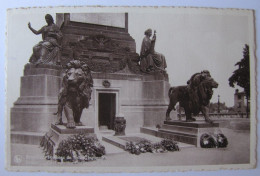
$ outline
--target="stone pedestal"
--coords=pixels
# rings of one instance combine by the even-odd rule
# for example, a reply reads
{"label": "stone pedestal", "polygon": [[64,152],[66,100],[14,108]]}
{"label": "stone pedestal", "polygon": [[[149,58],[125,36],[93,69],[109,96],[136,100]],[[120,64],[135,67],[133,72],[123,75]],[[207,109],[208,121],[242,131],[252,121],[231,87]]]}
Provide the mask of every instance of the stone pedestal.
{"label": "stone pedestal", "polygon": [[[94,133],[94,129],[93,127],[83,126],[76,126],[76,128],[72,129],[70,129],[66,128],[66,125],[57,125],[51,124],[51,127],[48,133],[47,132],[41,140],[41,146],[42,146],[44,150],[49,150],[51,149],[53,151],[46,151],[50,154],[55,154],[56,150],[58,147],[60,142],[67,139],[71,136],[78,134],[84,134],[84,135],[96,137],[96,136]],[[50,146],[52,147],[48,147],[48,145]]]}
{"label": "stone pedestal", "polygon": [[57,117],[53,115],[57,110],[58,96],[59,90],[61,86],[61,67],[57,66],[47,65],[40,65],[36,66],[32,64],[26,64],[24,70],[24,74],[21,78],[20,96],[11,109],[11,141],[14,143],[37,144],[38,145],[42,136],[48,131],[51,124]]}
{"label": "stone pedestal", "polygon": [[65,125],[57,125],[51,124],[51,127],[47,135],[51,141],[55,144],[55,147],[58,147],[58,144],[63,140],[65,140],[70,136],[78,134],[83,134],[88,135],[95,136],[94,132],[94,128],[93,127],[83,126],[76,126],[76,128],[72,129],[67,129]]}
{"label": "stone pedestal", "polygon": [[163,127],[158,130],[162,135],[163,137],[166,136],[172,137],[177,141],[195,145],[195,146],[200,147],[200,138],[202,134],[207,133],[209,134],[220,133],[219,123],[215,123],[211,124],[207,123],[203,120],[203,121],[188,122],[174,121],[165,121]]}
{"label": "stone pedestal", "polygon": [[159,137],[166,138],[172,138],[177,141],[189,144],[195,145],[196,147],[200,147],[200,139],[201,135],[205,133],[210,134],[217,134],[221,133],[221,129],[219,127],[219,123],[215,123],[211,124],[207,123],[203,120],[203,121],[188,122],[182,121],[164,121],[164,123],[160,129],[156,130],[150,129],[145,127],[141,128],[141,132]]}

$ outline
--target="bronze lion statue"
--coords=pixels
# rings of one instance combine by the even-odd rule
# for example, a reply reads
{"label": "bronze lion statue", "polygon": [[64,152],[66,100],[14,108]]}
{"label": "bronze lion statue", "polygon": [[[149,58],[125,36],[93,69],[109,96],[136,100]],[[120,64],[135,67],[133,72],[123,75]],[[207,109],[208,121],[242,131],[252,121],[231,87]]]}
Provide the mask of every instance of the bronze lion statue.
{"label": "bronze lion statue", "polygon": [[175,106],[177,102],[179,102],[179,106],[184,108],[185,113],[187,122],[195,121],[197,119],[193,118],[192,119],[192,114],[195,116],[202,112],[203,116],[205,117],[205,121],[209,123],[213,123],[212,122],[209,117],[209,110],[208,106],[213,94],[213,88],[217,88],[218,87],[218,83],[211,77],[209,72],[207,71],[202,71],[201,73],[197,73],[193,75],[189,81],[187,83],[188,85],[173,87],[170,88],[168,93],[170,100],[170,101],[166,114],[166,120],[171,120],[169,116],[170,116],[170,111],[175,110]]}
{"label": "bronze lion statue", "polygon": [[58,110],[56,114],[57,116],[56,125],[60,125],[63,124],[62,119],[62,114],[63,110],[64,110],[67,121],[66,127],[69,128],[76,128],[74,127],[82,125],[80,120],[83,109],[89,107],[89,102],[91,98],[91,91],[92,93],[91,87],[93,87],[93,81],[90,70],[87,64],[78,60],[74,60],[69,62],[66,66],[66,70],[62,82],[62,87],[59,94],[58,99]]}

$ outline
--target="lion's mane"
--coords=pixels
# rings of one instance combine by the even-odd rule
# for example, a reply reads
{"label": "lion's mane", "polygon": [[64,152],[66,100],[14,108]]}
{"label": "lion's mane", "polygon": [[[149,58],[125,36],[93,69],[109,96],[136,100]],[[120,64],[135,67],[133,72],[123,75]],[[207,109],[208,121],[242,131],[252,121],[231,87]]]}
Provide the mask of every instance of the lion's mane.
{"label": "lion's mane", "polygon": [[93,87],[93,81],[92,77],[90,73],[90,69],[86,63],[78,60],[72,60],[74,61],[70,61],[66,66],[65,77],[64,75],[62,83],[63,85],[63,91],[65,91],[58,96],[67,96],[69,90],[68,89],[68,78],[67,74],[70,69],[73,68],[78,69],[76,68],[81,68],[84,73],[84,80],[78,86],[78,93],[85,98],[86,98],[85,105],[84,107],[88,108],[90,99],[91,99],[91,94],[92,92],[91,87]]}
{"label": "lion's mane", "polygon": [[213,94],[213,88],[217,88],[219,86],[218,85],[213,78],[209,77],[206,77],[202,79],[201,78],[200,83],[191,81],[199,81],[191,79],[188,85],[184,86],[171,87],[169,90],[168,94],[170,99],[170,103],[167,110],[166,114],[166,118],[169,118],[169,115],[172,109],[176,110],[175,109],[175,105],[179,102],[181,107],[183,107],[185,111],[186,117],[186,119],[191,118],[191,114],[195,115],[195,116],[199,114],[199,112],[203,111],[203,107],[207,106],[208,105]]}
{"label": "lion's mane", "polygon": [[88,65],[81,61],[77,60],[72,60],[74,61],[70,61],[66,66],[66,69],[63,78],[62,83],[62,87],[59,94],[58,99],[59,99],[58,104],[57,118],[56,125],[63,124],[62,119],[62,112],[64,108],[67,109],[71,109],[73,112],[73,114],[67,115],[65,114],[67,118],[67,128],[75,128],[75,124],[77,125],[81,125],[80,119],[81,115],[83,109],[89,107],[89,102],[91,98],[91,94],[92,92],[91,87],[93,87],[93,80],[91,74],[90,67],[89,69]]}

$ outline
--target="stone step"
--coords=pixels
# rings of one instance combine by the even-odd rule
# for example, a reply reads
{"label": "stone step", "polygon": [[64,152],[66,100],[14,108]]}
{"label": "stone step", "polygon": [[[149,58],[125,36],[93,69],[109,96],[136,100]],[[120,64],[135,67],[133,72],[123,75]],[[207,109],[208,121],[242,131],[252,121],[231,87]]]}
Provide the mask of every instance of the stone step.
{"label": "stone step", "polygon": [[104,141],[120,148],[124,150],[125,150],[125,147],[126,141],[119,138],[115,136],[103,136],[102,139]]}
{"label": "stone step", "polygon": [[169,133],[171,134],[184,136],[195,137],[197,136],[197,133],[187,132],[176,130],[171,130],[163,129],[159,129],[158,132]]}
{"label": "stone step", "polygon": [[173,125],[169,125],[163,124],[159,131],[162,130],[170,130],[182,132],[187,133],[193,134],[198,132],[198,128],[190,127],[181,126]]}
{"label": "stone step", "polygon": [[158,130],[158,129],[147,127],[141,127],[140,130],[140,132],[146,134],[154,136],[157,136]]}
{"label": "stone step", "polygon": [[114,130],[104,129],[106,130],[100,129],[99,128],[99,133],[103,135],[111,135],[115,134],[115,131]]}
{"label": "stone step", "polygon": [[102,126],[99,126],[99,130],[102,130],[100,131],[104,130],[108,130],[108,126],[104,125],[100,125]]}
{"label": "stone step", "polygon": [[101,141],[101,143],[105,148],[106,155],[108,155],[122,153],[126,152],[125,150],[114,145],[110,143],[105,141]]}
{"label": "stone step", "polygon": [[72,129],[70,128],[66,128],[66,124],[62,125],[57,125],[51,124],[51,128],[58,132],[58,133],[63,134],[75,134],[84,133],[82,134],[89,133],[94,133],[94,128],[92,127],[81,125],[83,126],[76,126],[76,127]]}
{"label": "stone step", "polygon": [[[102,139],[104,141],[120,148],[124,150],[125,148],[125,146],[128,141],[121,139],[123,137],[138,137],[143,138],[147,140],[152,142],[153,143],[157,143],[161,141],[162,139],[162,138],[149,135],[142,133],[132,133],[134,134],[129,134],[125,136],[103,136]],[[180,142],[178,144],[180,148],[185,148],[194,147],[194,145],[192,145]]]}
{"label": "stone step", "polygon": [[197,138],[196,133],[192,134],[194,135],[181,133],[175,131],[169,130],[158,130],[153,128],[145,127],[141,127],[140,130],[141,133],[143,133],[151,135],[162,138],[172,138],[177,141],[192,145],[197,145]]}
{"label": "stone step", "polygon": [[61,85],[61,78],[60,76],[46,75],[31,75],[29,76],[22,76],[21,79],[20,96],[45,96],[43,97],[50,96],[57,96],[59,92]]}
{"label": "stone step", "polygon": [[44,68],[31,68],[29,69],[25,69],[24,72],[24,76],[35,75],[48,75],[57,76],[61,76],[61,70],[54,69]]}
{"label": "stone step", "polygon": [[185,143],[197,146],[197,135],[189,135],[181,133],[165,130],[163,131],[158,131],[157,136],[157,137],[166,138],[170,138],[175,140],[176,141]]}
{"label": "stone step", "polygon": [[200,120],[192,122],[180,121],[164,121],[164,124],[169,125],[183,126],[187,127],[202,128],[206,128],[219,127],[219,123],[212,123],[214,124],[207,123],[203,120]]}
{"label": "stone step", "polygon": [[[15,106],[13,107],[13,111],[22,111],[26,109],[27,113],[29,111],[27,110],[32,110],[32,112],[37,109],[42,110],[42,107],[39,106],[44,105],[45,105],[46,108],[44,109],[51,107],[49,108],[54,108],[51,106],[56,105],[55,108],[57,108],[58,100],[58,96],[22,96],[17,99],[17,100],[14,104],[14,105],[18,105],[20,106]],[[31,106],[25,106],[27,105],[33,105]],[[37,112],[39,112],[38,110]]]}
{"label": "stone step", "polygon": [[51,108],[47,109],[46,107],[42,107],[46,109],[44,111],[39,110],[38,112],[33,111],[16,112],[12,112],[12,109],[11,112],[11,116],[10,120],[11,124],[11,131],[16,131],[35,132],[46,132],[49,130],[51,123],[55,121],[56,117],[56,116],[52,114],[58,110],[54,108]]}
{"label": "stone step", "polygon": [[[12,113],[34,113],[32,112],[38,113],[42,113],[47,112],[52,113],[50,112],[55,112],[57,111],[57,107],[58,97],[45,98],[39,97],[19,97],[19,102],[14,104],[16,105],[12,107],[11,110]],[[36,104],[36,102],[38,99],[38,102],[46,102],[46,99],[48,99],[48,102],[49,104],[39,104],[41,103]],[[51,104],[51,103],[55,101],[56,101],[56,104]],[[43,106],[43,105],[44,105],[44,109]],[[33,104],[34,102],[35,104]]]}
{"label": "stone step", "polygon": [[27,144],[36,145],[40,145],[40,142],[42,138],[45,134],[46,133],[32,132],[16,131],[11,131],[11,143]]}

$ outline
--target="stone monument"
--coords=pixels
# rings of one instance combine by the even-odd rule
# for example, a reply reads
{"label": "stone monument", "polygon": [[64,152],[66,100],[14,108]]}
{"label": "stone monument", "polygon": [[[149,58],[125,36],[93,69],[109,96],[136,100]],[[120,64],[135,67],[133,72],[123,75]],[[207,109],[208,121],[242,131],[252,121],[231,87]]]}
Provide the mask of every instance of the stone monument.
{"label": "stone monument", "polygon": [[[89,14],[79,13],[60,13],[56,15],[56,23],[59,29],[55,27],[54,32],[50,32],[48,39],[43,37],[43,41],[38,44],[49,49],[50,44],[57,54],[44,53],[44,56],[48,55],[47,59],[30,59],[31,63],[26,65],[24,71],[24,75],[21,79],[21,94],[11,110],[11,139],[13,143],[39,144],[41,138],[48,131],[50,126],[55,126],[55,119],[57,119],[53,114],[58,113],[57,105],[59,101],[58,95],[62,84],[62,74],[67,64],[74,60],[86,63],[90,69],[93,80],[93,86],[89,103],[88,108],[82,111],[81,119],[81,123],[93,127],[95,132],[100,130],[100,127],[105,126],[110,130],[114,130],[115,118],[118,114],[123,114],[127,124],[126,130],[130,132],[139,132],[142,126],[154,127],[159,124],[162,125],[169,100],[167,94],[170,87],[166,71],[157,71],[148,73],[141,70],[140,61],[140,57],[136,52],[136,46],[135,41],[128,32],[128,13],[111,13],[105,14],[93,13]],[[48,25],[54,26],[54,23],[48,21],[48,17],[46,20]],[[58,118],[57,124],[61,123],[62,118]]]}
{"label": "stone monument", "polygon": [[47,65],[43,64],[37,66],[33,64],[26,64],[24,68],[24,74],[21,78],[20,96],[11,109],[11,141],[14,143],[39,144],[40,139],[49,129],[54,117],[53,115],[57,110],[57,98],[61,84],[61,67],[54,65]]}
{"label": "stone monument", "polygon": [[[44,149],[47,154],[53,157],[54,152],[56,151],[59,145],[63,140],[67,140],[70,136],[78,134],[82,134],[90,136],[95,136],[93,127],[85,126],[81,121],[81,117],[83,109],[89,107],[89,102],[91,98],[91,94],[93,85],[93,82],[90,69],[85,63],[78,60],[71,60],[66,66],[65,76],[63,76],[62,87],[59,94],[58,99],[58,107],[57,118],[56,123],[51,125],[49,132],[45,134],[41,141],[41,145]],[[62,116],[64,110],[66,118],[66,123],[63,123]]]}
{"label": "stone monument", "polygon": [[168,76],[166,72],[156,72],[146,73],[142,72],[140,64],[140,57],[136,52],[136,46],[135,41],[128,32],[128,13],[91,14],[68,14],[57,14],[57,23],[60,24],[63,37],[62,43],[61,62],[62,65],[66,64],[71,58],[77,58],[87,64],[92,72],[93,82],[93,91],[89,109],[82,113],[93,119],[88,119],[88,124],[98,130],[102,126],[107,126],[107,129],[114,130],[114,125],[115,117],[122,112],[127,123],[126,131],[139,131],[141,126],[155,126],[158,124],[163,124],[165,113],[168,102],[167,92],[170,86],[168,80]]}
{"label": "stone monument", "polygon": [[[206,134],[213,136],[216,136],[222,133],[218,123],[214,123],[209,117],[209,104],[213,94],[213,88],[217,88],[218,84],[211,76],[209,71],[203,70],[202,72],[196,73],[187,81],[187,85],[179,86],[175,87],[171,87],[168,94],[170,99],[170,103],[166,112],[166,120],[160,129],[156,130],[151,129],[143,127],[141,128],[141,132],[165,138],[172,138],[177,141],[194,145],[200,148],[201,137]],[[172,110],[175,110],[175,106],[178,101],[180,107],[184,108],[186,119],[185,121],[178,120],[172,120],[169,115]],[[191,116],[197,116],[201,111],[206,121],[197,121]]]}
{"label": "stone monument", "polygon": [[42,27],[39,31],[32,28],[30,22],[28,24],[28,28],[35,34],[42,34],[42,38],[43,40],[33,47],[33,53],[29,61],[30,63],[26,64],[24,68],[24,75],[21,79],[20,96],[14,104],[14,106],[11,110],[11,141],[15,143],[38,144],[40,139],[49,128],[52,121],[53,114],[56,110],[57,98],[61,83],[61,72],[62,68],[59,64],[60,52],[60,45],[62,37],[62,34],[58,27],[55,23],[51,15],[47,14],[45,18],[47,25]]}

